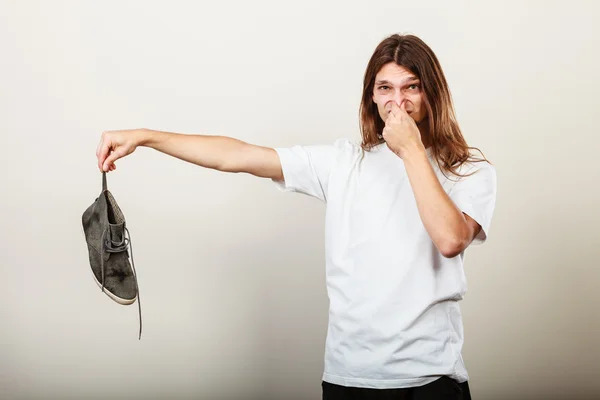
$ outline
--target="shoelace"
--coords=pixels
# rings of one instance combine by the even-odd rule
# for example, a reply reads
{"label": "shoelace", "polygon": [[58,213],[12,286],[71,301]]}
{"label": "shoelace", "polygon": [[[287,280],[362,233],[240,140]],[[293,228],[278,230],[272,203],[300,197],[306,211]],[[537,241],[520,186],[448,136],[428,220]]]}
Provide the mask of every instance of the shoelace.
{"label": "shoelace", "polygon": [[[139,290],[133,256],[133,251],[128,228],[124,227],[127,238],[124,234],[122,240],[118,242],[113,241],[110,233],[110,227],[108,227],[103,231],[101,242],[103,245],[103,250],[109,253],[117,253],[126,251],[129,246],[131,261],[136,289],[139,314],[139,339],[141,339],[142,325],[141,308]],[[101,261],[102,285],[102,292],[104,292],[104,283],[105,279],[104,268],[104,257],[102,254]],[[111,236],[110,239],[106,236]]]}

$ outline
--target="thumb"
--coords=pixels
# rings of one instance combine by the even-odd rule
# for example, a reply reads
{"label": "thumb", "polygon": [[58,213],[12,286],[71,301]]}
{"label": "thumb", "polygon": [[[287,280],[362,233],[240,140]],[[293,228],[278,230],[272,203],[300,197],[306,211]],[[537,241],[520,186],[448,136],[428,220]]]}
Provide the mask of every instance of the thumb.
{"label": "thumb", "polygon": [[102,170],[108,172],[110,168],[111,165],[118,159],[122,157],[122,152],[121,148],[120,148],[110,153],[110,154],[105,160],[102,166]]}
{"label": "thumb", "polygon": [[406,103],[404,100],[400,105],[400,109],[405,112],[406,112]]}

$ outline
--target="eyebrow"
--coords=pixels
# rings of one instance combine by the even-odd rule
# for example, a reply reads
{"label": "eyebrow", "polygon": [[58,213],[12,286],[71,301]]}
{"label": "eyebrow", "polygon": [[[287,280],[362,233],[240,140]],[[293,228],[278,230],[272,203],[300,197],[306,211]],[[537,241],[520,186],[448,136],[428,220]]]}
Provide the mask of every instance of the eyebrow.
{"label": "eyebrow", "polygon": [[[401,84],[403,84],[414,81],[418,81],[420,79],[414,76],[411,76],[403,81]],[[387,80],[379,80],[375,82],[376,85],[389,84],[387,85],[391,84],[391,82]]]}

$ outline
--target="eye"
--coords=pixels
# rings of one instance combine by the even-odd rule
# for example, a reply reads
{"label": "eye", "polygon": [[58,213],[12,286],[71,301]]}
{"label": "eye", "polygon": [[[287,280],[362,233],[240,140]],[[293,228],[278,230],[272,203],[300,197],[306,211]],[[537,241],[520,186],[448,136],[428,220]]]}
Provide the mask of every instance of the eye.
{"label": "eye", "polygon": [[419,87],[419,85],[417,84],[413,84],[409,86],[409,89],[414,90],[418,89]]}
{"label": "eye", "polygon": [[390,89],[389,88],[389,86],[380,86],[379,89],[384,90]]}

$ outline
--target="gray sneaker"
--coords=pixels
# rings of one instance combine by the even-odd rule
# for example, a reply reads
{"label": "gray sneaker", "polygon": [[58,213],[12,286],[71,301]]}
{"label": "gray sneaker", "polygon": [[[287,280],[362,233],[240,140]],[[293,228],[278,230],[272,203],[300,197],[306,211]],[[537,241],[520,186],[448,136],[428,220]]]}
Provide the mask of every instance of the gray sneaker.
{"label": "gray sneaker", "polygon": [[[122,212],[111,192],[107,189],[106,172],[102,172],[102,192],[85,211],[82,216],[82,223],[88,249],[90,265],[96,282],[107,295],[116,302],[123,305],[133,304],[137,298],[139,313],[139,338],[141,339],[142,324],[140,299],[129,232]],[[128,259],[131,251],[131,265]]]}

